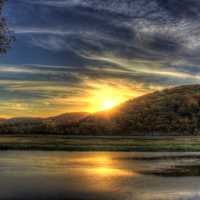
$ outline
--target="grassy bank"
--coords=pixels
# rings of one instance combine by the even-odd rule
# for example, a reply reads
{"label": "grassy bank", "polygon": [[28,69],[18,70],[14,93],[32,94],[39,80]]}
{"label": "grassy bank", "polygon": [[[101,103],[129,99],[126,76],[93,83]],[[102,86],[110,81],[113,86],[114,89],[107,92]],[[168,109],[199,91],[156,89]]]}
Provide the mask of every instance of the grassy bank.
{"label": "grassy bank", "polygon": [[68,136],[69,137],[63,136],[41,135],[24,136],[22,135],[14,135],[10,136],[4,135],[0,135],[0,150],[47,150],[78,151],[200,151],[200,137],[96,137],[84,136],[80,137]]}

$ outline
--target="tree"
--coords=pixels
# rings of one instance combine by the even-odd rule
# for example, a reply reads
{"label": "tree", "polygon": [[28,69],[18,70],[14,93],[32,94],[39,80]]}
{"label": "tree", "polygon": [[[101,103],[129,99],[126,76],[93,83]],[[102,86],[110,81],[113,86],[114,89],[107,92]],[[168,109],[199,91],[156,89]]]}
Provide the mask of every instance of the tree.
{"label": "tree", "polygon": [[6,0],[0,0],[0,54],[6,53],[9,48],[10,48],[11,42],[15,40],[15,38],[11,31],[9,29],[6,22],[5,18],[3,16],[3,7],[5,3]]}

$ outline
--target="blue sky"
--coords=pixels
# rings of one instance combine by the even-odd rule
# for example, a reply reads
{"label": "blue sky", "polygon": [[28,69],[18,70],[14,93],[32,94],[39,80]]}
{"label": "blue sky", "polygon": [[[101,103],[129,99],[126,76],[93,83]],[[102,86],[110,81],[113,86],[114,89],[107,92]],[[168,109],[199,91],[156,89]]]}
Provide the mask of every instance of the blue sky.
{"label": "blue sky", "polygon": [[0,57],[0,101],[1,117],[30,116],[48,116],[66,112],[81,111],[96,111],[100,109],[101,101],[114,100],[116,104],[143,94],[164,88],[177,85],[199,83],[200,79],[199,57],[200,49],[200,2],[195,0],[89,0],[7,0],[4,10],[4,15],[10,29],[14,32],[16,39],[8,53]]}

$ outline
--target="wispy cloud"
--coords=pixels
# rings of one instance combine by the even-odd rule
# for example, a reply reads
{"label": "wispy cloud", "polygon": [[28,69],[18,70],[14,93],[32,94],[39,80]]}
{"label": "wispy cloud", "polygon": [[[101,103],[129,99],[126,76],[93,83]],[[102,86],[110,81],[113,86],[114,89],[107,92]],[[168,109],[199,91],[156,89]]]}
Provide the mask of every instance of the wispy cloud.
{"label": "wispy cloud", "polygon": [[54,35],[61,36],[70,35],[74,33],[74,31],[70,31],[64,30],[54,29],[50,27],[46,28],[38,27],[12,27],[12,31],[13,31],[17,34],[36,34],[43,35],[41,34]]}
{"label": "wispy cloud", "polygon": [[2,58],[0,69],[0,97],[1,110],[9,106],[13,109],[9,114],[15,113],[13,103],[18,105],[17,109],[23,115],[31,114],[35,116],[46,109],[46,113],[50,114],[76,110],[87,110],[91,103],[88,99],[97,92],[101,93],[103,89],[101,86],[115,90],[119,90],[124,98],[129,98],[158,89],[175,85],[195,83],[200,83],[200,60],[199,56],[200,48],[200,28],[199,24],[200,14],[200,2],[193,0],[175,0],[171,1],[159,0],[109,0],[105,1],[95,0],[18,0],[14,1],[8,0],[6,11],[9,26],[16,34],[17,40],[14,47],[8,55]]}

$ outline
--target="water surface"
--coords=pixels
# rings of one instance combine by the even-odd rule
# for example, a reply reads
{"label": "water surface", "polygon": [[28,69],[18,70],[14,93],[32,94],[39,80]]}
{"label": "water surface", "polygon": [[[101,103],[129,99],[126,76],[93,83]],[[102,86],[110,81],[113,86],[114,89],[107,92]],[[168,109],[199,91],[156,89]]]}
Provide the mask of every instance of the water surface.
{"label": "water surface", "polygon": [[200,153],[134,153],[94,152],[49,152],[29,151],[27,152],[17,151],[0,152],[0,199],[5,200],[15,199],[24,200],[32,199],[43,200],[59,199],[80,200],[189,200],[187,199],[195,200],[200,199]]}

